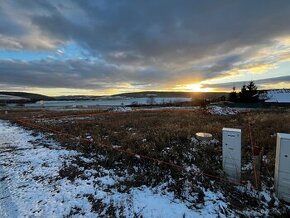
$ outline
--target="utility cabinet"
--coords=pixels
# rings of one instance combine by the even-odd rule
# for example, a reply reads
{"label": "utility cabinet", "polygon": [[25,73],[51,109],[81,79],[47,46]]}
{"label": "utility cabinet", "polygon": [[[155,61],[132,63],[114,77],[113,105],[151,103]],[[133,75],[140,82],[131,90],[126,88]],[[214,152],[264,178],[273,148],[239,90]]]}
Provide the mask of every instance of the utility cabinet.
{"label": "utility cabinet", "polygon": [[287,202],[290,203],[290,134],[278,133],[277,136],[276,154],[275,165],[275,191],[278,198]]}
{"label": "utility cabinet", "polygon": [[223,146],[222,150],[223,164],[223,169],[229,179],[239,182],[241,177],[241,130],[239,129],[227,128],[223,128]]}

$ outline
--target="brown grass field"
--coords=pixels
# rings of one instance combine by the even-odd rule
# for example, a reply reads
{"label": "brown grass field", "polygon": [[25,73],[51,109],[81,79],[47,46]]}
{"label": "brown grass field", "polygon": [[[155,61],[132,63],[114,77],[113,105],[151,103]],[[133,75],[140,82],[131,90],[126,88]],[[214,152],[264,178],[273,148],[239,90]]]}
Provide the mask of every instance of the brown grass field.
{"label": "brown grass field", "polygon": [[[125,181],[117,188],[124,192],[130,188],[145,185],[154,186],[166,181],[172,181],[168,186],[179,198],[183,198],[185,183],[191,182],[191,190],[201,194],[198,197],[202,203],[202,195],[200,184],[210,189],[222,189],[234,208],[242,210],[247,207],[261,207],[260,200],[244,192],[238,192],[231,183],[227,183],[226,178],[222,170],[222,151],[221,144],[223,127],[236,128],[242,129],[242,167],[252,162],[252,145],[258,146],[263,152],[263,158],[261,172],[262,185],[273,192],[273,183],[276,140],[276,132],[290,133],[290,112],[284,109],[268,110],[258,110],[225,116],[209,114],[205,109],[196,109],[194,110],[140,110],[129,112],[79,111],[16,110],[5,113],[1,111],[0,119],[7,119],[29,129],[54,134],[46,135],[54,138],[69,149],[76,149],[95,159],[95,164],[88,166],[79,160],[78,166],[97,168],[101,165],[114,170],[121,175],[124,171],[135,178]],[[214,144],[193,146],[191,139],[197,132],[208,132],[213,134],[213,138],[219,141]],[[73,180],[82,174],[77,169],[70,166],[64,166],[60,174]],[[242,173],[242,184],[249,182],[255,185],[253,170],[245,168]],[[98,160],[98,154],[104,154],[108,157],[104,160]],[[184,170],[196,165],[198,173],[193,170]],[[253,141],[250,140],[250,131],[253,137]]]}

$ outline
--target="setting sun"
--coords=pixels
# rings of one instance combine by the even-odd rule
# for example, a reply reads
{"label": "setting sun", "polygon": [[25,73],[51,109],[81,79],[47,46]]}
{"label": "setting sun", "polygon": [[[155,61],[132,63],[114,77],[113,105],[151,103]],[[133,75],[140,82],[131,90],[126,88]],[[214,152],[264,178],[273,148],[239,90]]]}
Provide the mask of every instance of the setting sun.
{"label": "setting sun", "polygon": [[206,92],[213,91],[213,89],[211,88],[204,88],[202,84],[187,84],[187,86],[186,84],[184,88],[186,91],[199,92]]}

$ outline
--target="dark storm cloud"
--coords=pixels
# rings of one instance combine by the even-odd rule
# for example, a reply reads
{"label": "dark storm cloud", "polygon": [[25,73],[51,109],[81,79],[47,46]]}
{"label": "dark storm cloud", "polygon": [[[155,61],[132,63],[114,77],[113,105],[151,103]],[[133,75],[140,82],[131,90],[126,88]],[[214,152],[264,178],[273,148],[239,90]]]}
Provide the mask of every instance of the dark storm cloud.
{"label": "dark storm cloud", "polygon": [[[290,76],[279,76],[281,77],[276,77],[264,79],[257,80],[253,81],[259,86],[263,86],[273,84],[285,82],[283,83],[290,83]],[[204,87],[211,88],[217,88],[231,90],[234,85],[237,89],[238,89],[243,86],[243,85],[248,83],[250,81],[238,81],[236,82],[223,83],[215,84],[204,84]]]}
{"label": "dark storm cloud", "polygon": [[[84,10],[84,17],[67,18],[65,10],[59,10],[48,15],[37,15],[31,17],[31,21],[47,34],[58,37],[77,40],[93,52],[100,53],[105,56],[112,52],[123,52],[149,61],[154,64],[154,58],[161,60],[178,60],[185,61],[197,59],[209,55],[214,55],[221,52],[227,52],[233,49],[247,45],[266,43],[274,37],[288,34],[290,29],[290,3],[286,1],[263,1],[263,3],[256,1],[170,1],[123,1],[104,1],[94,4],[89,1],[76,1],[75,3]],[[77,19],[87,20],[87,25],[81,25]]]}
{"label": "dark storm cloud", "polygon": [[[229,75],[229,71],[234,68],[246,68],[249,64],[246,60],[254,55],[261,48],[269,45],[278,37],[290,35],[290,2],[270,0],[258,1],[246,0],[240,1],[224,0],[218,1],[206,0],[200,1],[194,0],[190,1],[170,0],[148,1],[111,0],[93,1],[69,0],[63,1],[49,0],[18,0],[14,1],[2,0],[0,8],[0,48],[31,50],[56,49],[60,46],[70,42],[75,43],[88,51],[90,56],[101,58],[102,62],[90,63],[84,60],[57,61],[53,60],[30,62],[10,62],[2,60],[0,70],[0,83],[45,87],[59,87],[92,88],[119,82],[126,82],[134,84],[161,84],[172,83],[183,78],[193,81],[197,78],[201,80]],[[270,62],[267,60],[256,63],[261,64]],[[251,48],[244,52],[245,47]]]}
{"label": "dark storm cloud", "polygon": [[60,88],[100,89],[110,86],[114,87],[118,83],[131,83],[137,85],[153,84],[157,81],[160,83],[168,82],[167,78],[164,73],[161,73],[153,69],[127,69],[129,68],[103,63],[105,62],[93,62],[86,60],[80,59],[60,61],[51,59],[53,60],[29,61],[0,60],[0,85],[27,86],[47,88],[51,88],[55,87]]}

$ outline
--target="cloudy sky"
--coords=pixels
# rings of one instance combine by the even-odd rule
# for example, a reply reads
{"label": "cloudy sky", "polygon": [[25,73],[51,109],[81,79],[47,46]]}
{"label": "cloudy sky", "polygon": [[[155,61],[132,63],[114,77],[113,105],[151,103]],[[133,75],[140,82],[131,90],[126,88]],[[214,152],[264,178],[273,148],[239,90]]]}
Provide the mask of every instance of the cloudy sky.
{"label": "cloudy sky", "polygon": [[274,88],[290,88],[290,0],[236,0],[190,0],[148,0],[144,1],[130,0],[0,0],[0,90],[28,91],[51,95],[64,95],[79,94],[98,95],[148,90],[201,91],[209,91],[230,90],[233,85],[238,86],[249,80],[255,80],[261,89]]}

